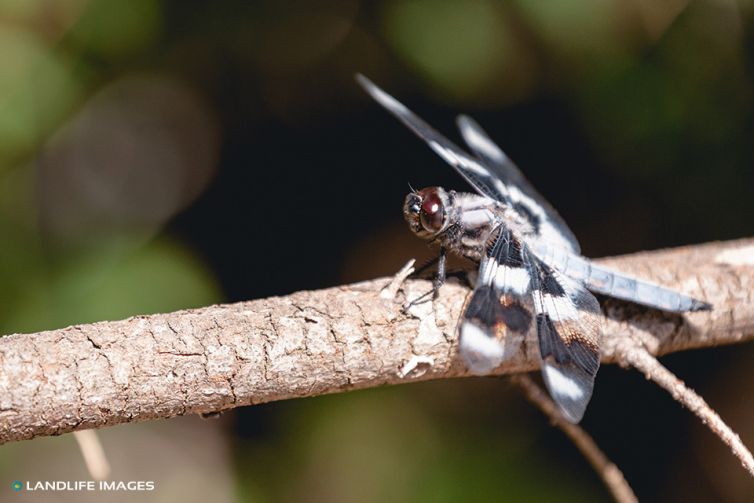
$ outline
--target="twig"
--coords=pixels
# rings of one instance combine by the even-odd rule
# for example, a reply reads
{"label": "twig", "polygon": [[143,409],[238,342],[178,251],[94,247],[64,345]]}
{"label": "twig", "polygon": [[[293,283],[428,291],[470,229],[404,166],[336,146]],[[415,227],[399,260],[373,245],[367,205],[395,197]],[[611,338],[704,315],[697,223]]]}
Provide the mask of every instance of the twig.
{"label": "twig", "polygon": [[754,477],[754,458],[749,450],[743,443],[739,437],[706,402],[706,401],[649,353],[639,344],[627,340],[620,343],[623,348],[621,352],[625,362],[645,374],[646,378],[651,380],[670,393],[674,399],[686,407],[699,417],[704,424],[730,448],[734,456],[738,458],[745,469]]}
{"label": "twig", "polygon": [[556,405],[543,389],[538,385],[525,373],[512,376],[512,381],[519,386],[528,400],[542,410],[544,414],[550,418],[551,422],[565,433],[586,458],[603,481],[617,503],[633,503],[638,501],[633,491],[620,470],[601,450],[592,437],[579,426],[572,423],[565,419]]}
{"label": "twig", "polygon": [[98,436],[95,430],[80,430],[73,433],[81,451],[86,465],[92,479],[97,480],[103,480],[107,478],[110,472],[110,467],[103,448]]}
{"label": "twig", "polygon": [[[428,291],[430,284],[424,280],[406,280],[393,299],[380,298],[380,289],[391,280],[384,278],[357,284],[233,304],[83,325],[33,334],[17,334],[0,338],[0,443],[124,423],[192,414],[209,413],[244,405],[415,381],[468,375],[457,353],[456,326],[469,289],[449,281],[434,301],[412,307],[408,314],[401,313],[401,301]],[[602,363],[618,361],[617,343],[626,338],[639,339],[652,355],[754,339],[754,261],[739,260],[754,248],[754,239],[639,254],[598,261],[710,301],[715,311],[673,316],[618,302],[608,302]],[[507,374],[537,369],[540,363],[535,343],[511,347],[510,357],[494,374]]]}
{"label": "twig", "polygon": [[396,296],[400,288],[408,277],[415,272],[414,263],[415,265],[415,259],[411,259],[398,271],[387,286],[382,289],[380,293],[380,298],[387,300],[393,300]]}

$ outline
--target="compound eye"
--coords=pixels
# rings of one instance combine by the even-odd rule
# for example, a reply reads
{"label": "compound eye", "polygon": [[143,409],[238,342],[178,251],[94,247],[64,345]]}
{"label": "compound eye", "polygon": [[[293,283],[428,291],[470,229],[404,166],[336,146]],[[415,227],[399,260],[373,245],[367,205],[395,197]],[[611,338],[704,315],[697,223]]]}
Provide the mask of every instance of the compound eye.
{"label": "compound eye", "polygon": [[445,216],[445,213],[441,199],[436,192],[431,192],[425,196],[421,205],[420,220],[422,227],[429,232],[436,232],[441,231]]}

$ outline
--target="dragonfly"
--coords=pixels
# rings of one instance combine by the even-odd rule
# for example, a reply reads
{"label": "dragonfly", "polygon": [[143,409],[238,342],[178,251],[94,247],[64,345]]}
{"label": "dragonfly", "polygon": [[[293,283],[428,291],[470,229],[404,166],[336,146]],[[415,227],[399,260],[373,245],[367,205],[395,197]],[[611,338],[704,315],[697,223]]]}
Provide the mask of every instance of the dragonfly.
{"label": "dragonfly", "polygon": [[368,94],[418,136],[472,186],[476,193],[458,192],[437,187],[412,190],[404,199],[403,214],[412,232],[440,248],[433,288],[428,294],[435,295],[446,279],[446,256],[450,251],[479,265],[476,283],[459,322],[459,352],[470,374],[483,375],[491,373],[522,342],[537,335],[544,384],[564,417],[572,423],[581,421],[593,392],[595,378],[599,368],[603,317],[596,293],[672,313],[711,310],[710,304],[669,288],[631,276],[595,263],[581,255],[579,243],[560,215],[534,188],[519,169],[472,118],[462,115],[456,120],[460,133],[472,154],[466,152],[426,123],[400,102],[359,73],[355,78]]}

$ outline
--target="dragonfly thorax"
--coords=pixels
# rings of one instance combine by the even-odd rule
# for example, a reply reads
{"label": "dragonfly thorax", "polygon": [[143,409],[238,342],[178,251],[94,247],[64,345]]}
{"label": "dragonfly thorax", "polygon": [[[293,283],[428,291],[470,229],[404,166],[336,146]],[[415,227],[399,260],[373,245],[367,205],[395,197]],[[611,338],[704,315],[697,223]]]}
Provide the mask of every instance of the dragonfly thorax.
{"label": "dragonfly thorax", "polygon": [[404,216],[413,232],[420,237],[431,241],[462,257],[478,262],[483,254],[485,243],[494,229],[504,223],[506,207],[499,202],[476,194],[447,191],[440,187],[429,187],[407,195],[404,204]]}

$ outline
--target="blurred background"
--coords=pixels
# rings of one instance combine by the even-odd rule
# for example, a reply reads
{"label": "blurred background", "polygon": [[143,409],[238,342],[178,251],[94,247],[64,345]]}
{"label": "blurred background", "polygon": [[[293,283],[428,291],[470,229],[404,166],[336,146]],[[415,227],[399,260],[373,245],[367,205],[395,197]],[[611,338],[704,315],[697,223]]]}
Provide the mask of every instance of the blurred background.
{"label": "blurred background", "polygon": [[[450,0],[280,2],[212,1],[0,0],[0,333],[29,332],[94,321],[284,294],[392,274],[411,257],[426,258],[432,252],[409,232],[400,214],[407,183],[467,190],[461,178],[354,84],[354,72],[364,73],[454,140],[454,116],[463,112],[476,117],[569,223],[590,257],[754,235],[754,86],[754,3],[750,0],[531,0],[454,2]],[[114,495],[129,501],[546,501],[588,501],[609,499],[600,481],[573,446],[503,379],[469,379],[403,386],[242,408],[213,421],[188,418],[101,430],[116,480],[156,480],[155,493]],[[689,413],[637,373],[604,366],[583,425],[624,472],[640,499],[648,501],[753,501],[754,483],[717,439]],[[754,443],[754,347],[745,345],[671,355],[662,361],[704,396],[751,447]],[[0,446],[0,499],[84,501],[88,494],[10,494],[11,480],[80,480],[89,478],[72,435]]]}

